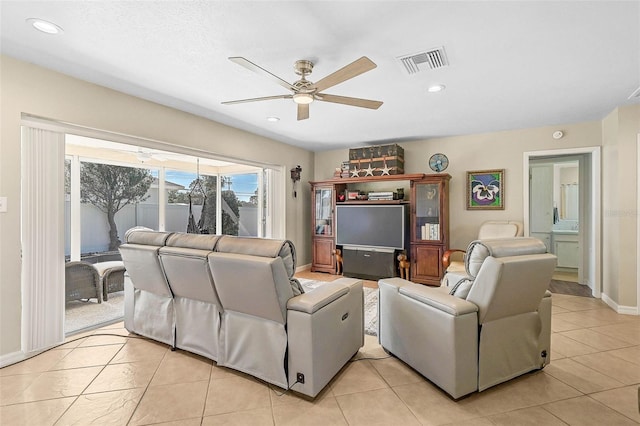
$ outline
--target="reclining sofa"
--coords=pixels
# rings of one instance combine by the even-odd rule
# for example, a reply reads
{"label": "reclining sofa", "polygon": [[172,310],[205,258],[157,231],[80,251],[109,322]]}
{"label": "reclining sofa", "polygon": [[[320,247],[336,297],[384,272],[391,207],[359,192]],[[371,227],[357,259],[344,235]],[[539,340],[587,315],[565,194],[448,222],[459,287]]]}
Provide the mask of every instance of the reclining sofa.
{"label": "reclining sofa", "polygon": [[550,360],[551,312],[551,295],[547,289],[556,265],[556,257],[546,252],[546,247],[539,239],[515,238],[473,241],[468,247],[465,262],[467,277],[457,281],[449,280],[450,286],[428,287],[397,278],[379,280],[379,342],[383,348],[405,362],[456,399],[475,391],[481,391],[530,371],[543,368]]}
{"label": "reclining sofa", "polygon": [[239,370],[280,387],[315,397],[364,343],[363,289],[361,280],[342,278],[305,293],[299,282],[293,277],[296,265],[295,249],[291,241],[256,238],[161,232],[143,229],[132,229],[127,232],[120,250],[125,267],[125,327],[129,331],[214,360],[219,365]]}

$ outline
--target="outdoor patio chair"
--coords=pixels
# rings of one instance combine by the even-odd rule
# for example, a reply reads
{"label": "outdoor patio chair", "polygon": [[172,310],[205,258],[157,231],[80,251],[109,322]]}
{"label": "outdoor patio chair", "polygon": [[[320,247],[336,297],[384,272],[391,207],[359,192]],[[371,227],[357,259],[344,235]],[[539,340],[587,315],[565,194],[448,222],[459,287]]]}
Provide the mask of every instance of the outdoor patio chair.
{"label": "outdoor patio chair", "polygon": [[98,303],[102,303],[102,286],[98,272],[92,264],[82,261],[72,261],[65,264],[65,302],[95,298]]}

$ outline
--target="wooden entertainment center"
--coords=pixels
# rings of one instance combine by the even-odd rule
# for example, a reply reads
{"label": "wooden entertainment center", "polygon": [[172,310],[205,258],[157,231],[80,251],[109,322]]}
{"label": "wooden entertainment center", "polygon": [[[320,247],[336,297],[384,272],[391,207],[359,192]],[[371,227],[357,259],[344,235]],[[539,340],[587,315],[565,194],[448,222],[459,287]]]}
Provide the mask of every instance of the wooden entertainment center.
{"label": "wooden entertainment center", "polygon": [[[448,195],[450,174],[400,174],[394,175],[341,178],[311,182],[312,212],[312,271],[319,272],[336,273],[335,251],[336,247],[336,206],[342,204],[384,205],[405,203],[409,205],[409,241],[407,254],[410,265],[410,280],[422,284],[438,286],[444,272],[441,261],[444,251],[448,249],[449,241],[449,202]],[[408,182],[410,187],[408,199],[400,200],[349,200],[346,192],[358,191],[358,185],[373,184],[367,186],[388,186],[398,181]],[[394,265],[392,269],[395,277],[400,275],[395,261],[396,252],[393,256]]]}

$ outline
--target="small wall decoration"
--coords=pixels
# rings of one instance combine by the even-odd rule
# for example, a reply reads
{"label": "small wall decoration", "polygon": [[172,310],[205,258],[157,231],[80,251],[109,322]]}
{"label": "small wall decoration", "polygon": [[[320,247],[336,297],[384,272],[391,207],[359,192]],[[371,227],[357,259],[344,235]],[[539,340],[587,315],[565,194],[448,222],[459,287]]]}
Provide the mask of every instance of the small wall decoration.
{"label": "small wall decoration", "polygon": [[497,170],[467,171],[467,210],[473,210],[495,209],[498,210],[504,209],[504,169]]}

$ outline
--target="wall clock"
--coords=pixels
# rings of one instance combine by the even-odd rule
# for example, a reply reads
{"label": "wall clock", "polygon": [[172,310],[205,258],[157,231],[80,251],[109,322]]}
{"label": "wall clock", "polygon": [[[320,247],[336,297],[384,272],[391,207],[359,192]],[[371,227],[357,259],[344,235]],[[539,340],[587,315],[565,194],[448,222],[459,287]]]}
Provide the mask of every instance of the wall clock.
{"label": "wall clock", "polygon": [[448,167],[449,163],[447,156],[441,153],[436,153],[430,157],[429,162],[429,167],[435,172],[442,172]]}

